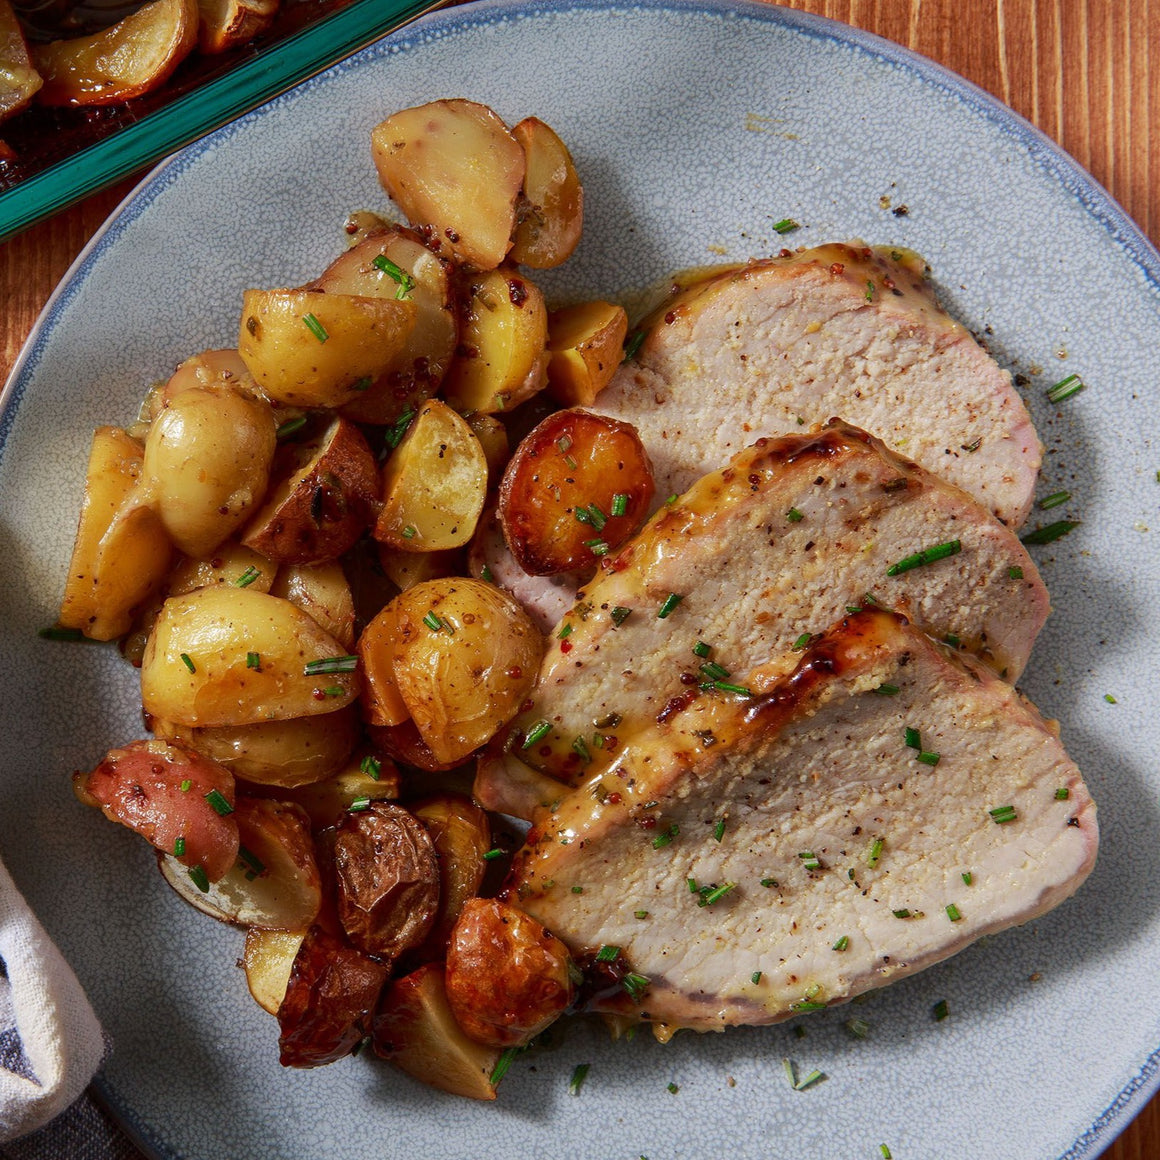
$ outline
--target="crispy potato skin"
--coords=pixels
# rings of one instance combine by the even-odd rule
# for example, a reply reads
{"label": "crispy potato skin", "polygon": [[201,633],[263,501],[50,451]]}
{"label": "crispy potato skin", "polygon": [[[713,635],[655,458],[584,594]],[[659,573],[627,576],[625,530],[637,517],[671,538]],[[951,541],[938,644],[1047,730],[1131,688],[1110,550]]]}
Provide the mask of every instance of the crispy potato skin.
{"label": "crispy potato skin", "polygon": [[[506,542],[522,569],[532,575],[549,575],[572,570],[592,570],[599,561],[610,555],[641,526],[648,512],[655,489],[651,462],[633,426],[575,408],[550,414],[520,444],[506,468],[499,492],[498,511]],[[624,513],[616,516],[616,496],[623,496]],[[599,508],[598,518],[585,514]]]}
{"label": "crispy potato skin", "polygon": [[547,124],[535,117],[528,117],[514,126],[511,132],[524,150],[527,163],[522,202],[518,209],[510,257],[512,261],[534,268],[549,268],[561,265],[574,251],[581,237],[583,221],[583,189],[569,151],[559,137]]}
{"label": "crispy potato skin", "polygon": [[365,955],[318,925],[310,927],[295,957],[284,997],[278,1010],[280,1061],[286,1067],[310,1068],[328,1064],[349,1054],[370,1030],[371,1017],[389,973],[388,966]]}
{"label": "crispy potato skin", "polygon": [[574,988],[569,975],[569,953],[564,944],[533,918],[500,900],[474,898],[465,904],[450,937],[446,967],[446,992],[452,1012],[465,1033],[478,1042],[502,1048],[525,1044],[549,1025],[572,1003]]}
{"label": "crispy potato skin", "polygon": [[348,813],[334,831],[333,858],[339,918],[352,943],[361,950],[393,962],[401,953],[421,943],[434,923],[440,895],[440,872],[434,844],[427,829],[404,808],[384,802],[373,802],[366,810]]}

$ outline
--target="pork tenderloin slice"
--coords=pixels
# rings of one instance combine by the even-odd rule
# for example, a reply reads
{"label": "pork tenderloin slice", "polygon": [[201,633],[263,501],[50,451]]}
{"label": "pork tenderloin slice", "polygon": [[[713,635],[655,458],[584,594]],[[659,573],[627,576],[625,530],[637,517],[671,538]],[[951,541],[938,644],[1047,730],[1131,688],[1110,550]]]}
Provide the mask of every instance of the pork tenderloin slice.
{"label": "pork tenderloin slice", "polygon": [[758,435],[775,435],[814,426],[838,414],[882,438],[888,445],[961,487],[1012,527],[1022,524],[1030,508],[1042,450],[1025,406],[1009,376],[964,328],[941,309],[923,273],[922,260],[909,251],[833,243],[732,268],[694,284],[656,312],[634,360],[624,363],[591,409],[636,425],[653,461],[658,496],[682,492],[707,470],[714,470]]}
{"label": "pork tenderloin slice", "polygon": [[[599,1000],[596,1006],[674,1028],[718,1029],[728,1025],[774,1023],[817,1007],[837,1004],[944,959],[980,937],[1038,916],[1073,894],[1093,867],[1099,841],[1095,805],[1053,728],[1017,692],[980,664],[937,644],[889,613],[863,612],[847,618],[808,649],[796,671],[750,702],[703,693],[668,725],[637,734],[615,767],[573,791],[551,812],[538,816],[514,864],[507,894],[583,957],[603,946],[619,947],[626,967],[649,981],[638,1001],[626,992]],[[905,744],[908,727],[921,733],[921,751]],[[706,888],[718,888],[719,898],[707,904]],[[919,754],[938,754],[937,764],[926,764]]]}
{"label": "pork tenderloin slice", "polygon": [[[801,637],[825,629],[869,594],[934,635],[980,656],[1013,682],[1022,671],[1049,610],[1049,595],[1027,551],[1014,534],[963,492],[889,451],[880,440],[837,420],[820,433],[761,440],[657,514],[585,590],[552,635],[529,704],[497,742],[531,766],[570,783],[613,763],[621,741],[706,677],[756,687],[795,667]],[[962,546],[958,554],[890,576],[890,567],[920,551],[956,541]],[[665,619],[657,615],[670,592],[683,598]],[[712,647],[704,658],[693,652],[699,640]]]}

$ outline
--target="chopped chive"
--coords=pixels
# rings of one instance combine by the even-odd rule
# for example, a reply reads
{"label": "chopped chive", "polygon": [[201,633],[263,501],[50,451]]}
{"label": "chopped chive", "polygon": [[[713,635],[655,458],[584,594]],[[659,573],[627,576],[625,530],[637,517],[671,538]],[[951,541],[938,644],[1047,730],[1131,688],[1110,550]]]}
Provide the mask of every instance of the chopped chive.
{"label": "chopped chive", "polygon": [[571,893],[574,894],[580,895],[584,893],[584,887],[579,885],[575,885],[571,887]]}
{"label": "chopped chive", "polygon": [[196,673],[196,668],[194,662],[188,653],[180,653],[180,659],[191,674]]}
{"label": "chopped chive", "polygon": [[889,576],[895,576],[918,567],[958,554],[961,550],[961,540],[955,539],[919,551],[903,558],[889,567],[885,573]]}
{"label": "chopped chive", "polygon": [[716,681],[724,680],[730,676],[730,671],[719,664],[715,662],[707,662],[700,666],[700,672],[711,680]]}
{"label": "chopped chive", "polygon": [[276,440],[283,440],[287,439],[302,429],[306,424],[306,416],[298,416],[281,423],[276,430]]}
{"label": "chopped chive", "polygon": [[188,868],[188,874],[190,878],[202,893],[207,893],[210,888],[208,876],[205,870],[201,865]]}
{"label": "chopped chive", "polygon": [[607,944],[603,944],[599,949],[595,957],[596,961],[605,963],[615,961],[620,953],[620,947],[615,945]]}
{"label": "chopped chive", "polygon": [[181,792],[186,793],[192,788],[192,780],[187,778],[182,780],[180,787]]}
{"label": "chopped chive", "polygon": [[796,230],[800,227],[799,223],[791,218],[784,218],[774,224],[772,228],[778,235],[783,235]]}
{"label": "chopped chive", "polygon": [[665,502],[666,506],[670,506],[670,507],[676,503],[679,497],[678,497],[677,493],[672,493],[666,498]]}
{"label": "chopped chive", "polygon": [[900,687],[892,684],[885,683],[878,686],[874,691],[877,695],[890,696],[897,695],[900,691]]}
{"label": "chopped chive", "polygon": [[393,449],[398,447],[404,436],[409,425],[416,414],[415,409],[408,409],[392,424],[384,430],[384,440],[389,447]]}
{"label": "chopped chive", "polygon": [[307,313],[302,320],[311,333],[321,343],[325,343],[330,337],[322,324],[313,313]]}
{"label": "chopped chive", "polygon": [[814,1069],[795,1085],[795,1090],[802,1091],[812,1086],[825,1078],[824,1072]]}
{"label": "chopped chive", "polygon": [[412,525],[406,525],[402,530],[402,536],[406,539],[413,539],[417,534],[417,529]]}
{"label": "chopped chive", "polygon": [[714,827],[713,836],[715,840],[719,843],[722,841],[726,828],[726,820],[723,818],[718,820]]}
{"label": "chopped chive", "polygon": [[625,493],[617,493],[613,495],[611,502],[611,515],[615,517],[622,517],[627,513],[629,496]]}
{"label": "chopped chive", "polygon": [[798,856],[802,861],[804,868],[808,871],[813,871],[821,868],[821,863],[814,852],[809,851],[799,852]]}
{"label": "chopped chive", "polygon": [[795,507],[791,507],[786,514],[787,521],[794,523],[802,521],[804,517],[803,513]]}
{"label": "chopped chive", "polygon": [[687,877],[686,882],[689,892],[693,894],[698,894],[698,889],[696,879],[692,877]]}
{"label": "chopped chive", "polygon": [[1117,704],[1118,702],[1115,696],[1109,693],[1104,695],[1104,699],[1106,703],[1111,704]]}
{"label": "chopped chive", "polygon": [[891,1151],[885,1143],[879,1144],[879,1149],[882,1160],[893,1160]]}
{"label": "chopped chive", "polygon": [[1012,566],[1008,568],[1008,577],[1011,579],[1024,579],[1024,572],[1021,566]]}
{"label": "chopped chive", "polygon": [[701,896],[698,901],[698,905],[703,907],[713,905],[731,891],[736,888],[737,883],[733,882],[728,882],[711,889],[706,892],[702,889]]}
{"label": "chopped chive", "polygon": [[1017,816],[1017,812],[1015,807],[1011,805],[1004,805],[1002,806],[993,808],[988,811],[991,817],[996,824],[1004,824],[1015,820]]}
{"label": "chopped chive", "polygon": [[977,437],[969,443],[961,445],[961,449],[969,453],[974,453],[981,447],[982,441],[981,437]]}
{"label": "chopped chive", "polygon": [[1084,389],[1086,385],[1079,375],[1073,373],[1051,386],[1045,393],[1049,403],[1059,403],[1073,396]]}
{"label": "chopped chive", "polygon": [[352,385],[353,389],[360,392],[368,390],[373,382],[373,377],[368,375],[358,378]]}
{"label": "chopped chive", "polygon": [[592,757],[582,736],[577,736],[573,741],[571,745],[572,750],[579,756],[584,763],[591,763]]}
{"label": "chopped chive", "polygon": [[378,255],[373,260],[372,264],[378,269],[393,279],[398,285],[395,297],[401,300],[413,290],[415,283],[413,277],[405,272],[395,263],[383,255]]}
{"label": "chopped chive", "polygon": [[541,720],[532,726],[528,732],[521,748],[526,749],[542,738],[551,731],[552,726],[547,720]]}
{"label": "chopped chive", "polygon": [[494,576],[490,568],[486,564],[481,567],[480,578],[489,584],[494,582]]}
{"label": "chopped chive", "polygon": [[646,336],[644,330],[637,330],[627,336],[624,346],[624,359],[629,360],[635,357],[644,341]]}
{"label": "chopped chive", "polygon": [[940,754],[930,751],[921,751],[916,756],[916,760],[931,767],[937,766],[940,760]]}
{"label": "chopped chive", "polygon": [[798,1013],[807,1013],[822,1010],[826,1008],[825,1002],[804,999],[790,1005],[791,1010]]}
{"label": "chopped chive", "polygon": [[258,671],[261,669],[261,661],[259,652],[247,652],[246,665],[247,669]]}
{"label": "chopped chive", "polygon": [[328,686],[322,689],[322,693],[326,696],[333,697],[341,697],[347,692],[342,686],[334,685],[332,686]]}
{"label": "chopped chive", "polygon": [[184,856],[186,851],[186,839],[180,835],[179,837],[175,839],[173,853],[175,858],[180,858]]}
{"label": "chopped chive", "polygon": [[354,672],[357,667],[358,659],[357,655],[343,655],[315,660],[307,663],[304,668],[304,675],[311,676],[325,674]]}
{"label": "chopped chive", "polygon": [[947,633],[944,637],[944,643],[953,648],[957,648],[960,646],[961,640],[957,634],[951,633]]}
{"label": "chopped chive", "polygon": [[674,1082],[670,1081],[666,1086],[666,1090],[671,1094],[676,1095],[679,1091],[679,1086]]}
{"label": "chopped chive", "polygon": [[700,658],[705,658],[709,656],[711,651],[711,646],[702,641],[698,640],[692,648],[693,653]]}
{"label": "chopped chive", "polygon": [[1069,787],[1064,786],[1056,789],[1054,795],[1055,800],[1068,800],[1070,795]]}
{"label": "chopped chive", "polygon": [[347,810],[354,812],[359,812],[367,810],[371,804],[371,800],[369,796],[365,795],[360,795],[351,801]]}
{"label": "chopped chive", "polygon": [[869,1033],[870,1025],[864,1020],[857,1018],[852,1018],[846,1022],[847,1029],[854,1038],[861,1039],[865,1039]]}
{"label": "chopped chive", "polygon": [[845,605],[845,611],[849,614],[855,614],[859,613],[864,609],[859,605]]}
{"label": "chopped chive", "polygon": [[935,1003],[932,1009],[932,1016],[935,1021],[941,1021],[945,1019],[949,1016],[949,1008],[946,999],[941,999]]}
{"label": "chopped chive", "polygon": [[602,531],[607,522],[608,518],[594,501],[586,506],[581,506],[574,509],[574,516],[577,521],[588,524],[598,532]]}
{"label": "chopped chive", "polygon": [[634,911],[634,917],[639,920],[646,919],[649,915],[649,911],[643,909]]}
{"label": "chopped chive", "polygon": [[360,771],[375,780],[379,780],[381,775],[381,760],[373,755],[365,755],[360,764]]}
{"label": "chopped chive", "polygon": [[220,816],[227,816],[235,811],[234,809],[222,794],[216,789],[212,789],[203,796],[213,810]]}
{"label": "chopped chive", "polygon": [[511,1047],[504,1050],[499,1057],[489,1077],[489,1081],[493,1086],[497,1084],[503,1079],[515,1057],[525,1048],[517,1047]]}
{"label": "chopped chive", "polygon": [[798,651],[805,649],[809,644],[812,638],[810,633],[806,632],[801,634],[794,642],[790,649]]}
{"label": "chopped chive", "polygon": [[443,622],[433,610],[429,610],[422,619],[422,623],[432,631],[437,632],[442,628]]}
{"label": "chopped chive", "polygon": [[239,845],[238,855],[239,859],[253,876],[259,876],[265,872],[266,867],[259,857],[243,845]]}
{"label": "chopped chive", "polygon": [[650,982],[649,978],[631,971],[622,978],[622,985],[633,1001],[639,1003]]}
{"label": "chopped chive", "polygon": [[973,875],[971,871],[961,873],[961,877],[964,884],[970,886],[973,882]]}
{"label": "chopped chive", "polygon": [[482,856],[485,861],[491,861],[501,857],[504,855],[504,850],[497,847],[493,847],[484,853]]}
{"label": "chopped chive", "polygon": [[722,692],[732,693],[736,695],[748,698],[754,695],[751,689],[747,687],[718,680],[710,682],[712,688]]}
{"label": "chopped chive", "polygon": [[1037,506],[1042,510],[1048,510],[1066,503],[1071,499],[1071,493],[1066,490],[1061,490],[1045,497],[1038,501]]}
{"label": "chopped chive", "polygon": [[848,948],[849,942],[849,935],[842,935],[836,940],[832,946],[832,950],[840,952],[844,951]]}
{"label": "chopped chive", "polygon": [[258,579],[261,575],[260,570],[251,565],[246,568],[234,581],[234,585],[240,588],[244,588],[248,586]]}
{"label": "chopped chive", "polygon": [[1045,545],[1061,538],[1080,525],[1081,521],[1061,520],[1050,524],[1039,527],[1021,538],[1021,542],[1026,545]]}
{"label": "chopped chive", "polygon": [[570,623],[565,623],[557,634],[557,639],[566,639],[574,630],[574,626]]}
{"label": "chopped chive", "polygon": [[961,920],[962,916],[956,904],[952,903],[947,905],[945,909],[948,919],[952,922],[956,922]]}
{"label": "chopped chive", "polygon": [[783,1058],[783,1066],[791,1087],[796,1089],[797,1083],[796,1071],[791,1060],[787,1058]]}
{"label": "chopped chive", "polygon": [[892,911],[893,916],[899,919],[907,919],[912,917],[912,912],[907,908],[899,908]]}
{"label": "chopped chive", "polygon": [[621,606],[614,606],[610,611],[610,616],[615,626],[618,627],[631,615],[631,609]]}
{"label": "chopped chive", "polygon": [[865,297],[868,302],[873,300],[875,293],[875,287],[873,281],[867,278]]}
{"label": "chopped chive", "polygon": [[655,836],[652,840],[652,845],[654,849],[659,849],[671,843],[674,838],[680,833],[678,823],[672,823],[667,830]]}
{"label": "chopped chive", "polygon": [[561,453],[566,453],[569,451],[573,444],[571,437],[566,434],[557,439],[557,446]]}
{"label": "chopped chive", "polygon": [[884,847],[884,839],[876,836],[866,857],[866,864],[871,868],[876,867],[880,859],[882,851]]}
{"label": "chopped chive", "polygon": [[42,639],[65,642],[81,642],[87,639],[79,629],[61,627],[55,625],[39,629],[37,635]]}
{"label": "chopped chive", "polygon": [[576,1065],[572,1074],[568,1087],[569,1094],[573,1096],[578,1096],[582,1086],[590,1068],[590,1064],[585,1063]]}
{"label": "chopped chive", "polygon": [[920,731],[912,727],[906,727],[904,733],[905,746],[921,751]]}
{"label": "chopped chive", "polygon": [[584,541],[584,546],[590,549],[595,556],[603,556],[607,554],[609,550],[609,543],[598,539]]}
{"label": "chopped chive", "polygon": [[670,593],[663,601],[657,612],[657,618],[664,619],[668,617],[677,607],[683,599],[683,595],[674,593]]}
{"label": "chopped chive", "polygon": [[760,885],[767,888],[776,887],[780,884],[778,882],[775,878],[767,877],[760,879]]}

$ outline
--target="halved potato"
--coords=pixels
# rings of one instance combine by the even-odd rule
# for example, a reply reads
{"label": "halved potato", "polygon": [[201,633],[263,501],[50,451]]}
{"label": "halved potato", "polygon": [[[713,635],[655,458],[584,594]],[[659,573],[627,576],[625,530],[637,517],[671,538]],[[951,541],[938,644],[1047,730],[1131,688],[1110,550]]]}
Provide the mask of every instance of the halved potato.
{"label": "halved potato", "polygon": [[511,132],[523,149],[527,164],[524,186],[524,198],[517,211],[517,220],[510,257],[514,262],[535,268],[550,268],[562,264],[574,251],[580,239],[583,221],[583,190],[569,151],[559,137],[547,124],[535,117],[529,117],[518,123]]}
{"label": "halved potato", "polygon": [[242,543],[272,560],[288,564],[312,564],[336,559],[350,548],[374,518],[378,497],[378,472],[374,457],[362,434],[352,421],[336,416],[315,437],[281,446],[275,459],[272,484],[265,501],[242,534]]}
{"label": "halved potato", "polygon": [[431,247],[480,270],[494,269],[506,256],[515,222],[516,203],[526,173],[525,153],[501,119],[488,107],[464,99],[437,101],[398,112],[372,129],[372,155],[382,184],[412,225],[429,232]]}
{"label": "halved potato", "polygon": [[159,518],[146,506],[147,498],[138,484],[143,468],[143,448],[120,428],[100,427],[94,433],[87,469],[83,499],[59,617],[60,626],[77,629],[92,639],[109,640],[124,635],[131,627],[134,610],[160,588],[174,552]]}
{"label": "halved potato", "polygon": [[549,313],[548,364],[548,394],[565,407],[590,406],[611,379],[623,358],[623,347],[627,331],[627,315],[622,307],[602,301],[590,301]]}
{"label": "halved potato", "polygon": [[261,388],[273,401],[304,407],[339,407],[364,391],[399,357],[414,324],[415,308],[412,302],[301,289],[249,290],[244,293],[238,348],[242,359]]}
{"label": "halved potato", "polygon": [[170,573],[166,585],[167,594],[172,596],[181,595],[203,587],[225,585],[250,588],[259,592],[269,592],[278,569],[274,563],[260,554],[232,540],[220,545],[210,556],[182,559]]}
{"label": "halved potato", "polygon": [[460,547],[470,542],[486,496],[488,472],[483,448],[465,420],[446,404],[434,398],[426,402],[384,467],[382,478],[382,507],[374,531],[374,538],[391,546],[410,551],[435,551]]}
{"label": "halved potato", "polygon": [[144,711],[155,718],[193,726],[232,726],[332,713],[356,700],[360,682],[339,643],[304,612],[288,601],[246,589],[214,586],[165,601],[145,651],[141,672],[141,694]]}
{"label": "halved potato", "polygon": [[243,45],[268,29],[273,22],[279,8],[279,0],[198,0],[199,16],[198,45],[203,53],[216,54]]}
{"label": "halved potato", "polygon": [[293,964],[307,932],[268,929],[253,927],[247,931],[241,962],[246,974],[248,989],[257,1003],[271,1015],[276,1015],[285,996]]}
{"label": "halved potato", "polygon": [[307,815],[296,806],[267,799],[238,797],[234,809],[239,835],[238,859],[220,879],[206,884],[194,881],[175,857],[158,852],[158,861],[164,878],[182,898],[207,915],[225,923],[270,929],[304,930],[315,920],[322,902],[321,883]]}
{"label": "halved potato", "polygon": [[284,565],[278,572],[271,590],[272,594],[288,600],[306,612],[347,650],[353,648],[355,615],[353,596],[341,563],[336,560],[312,565]]}
{"label": "halved potato", "polygon": [[415,306],[415,324],[402,348],[374,382],[342,407],[343,415],[362,423],[392,424],[436,393],[456,349],[459,328],[456,291],[452,281],[452,263],[430,252],[415,232],[399,225],[376,232],[336,259],[310,287],[334,293],[407,300]]}
{"label": "halved potato", "polygon": [[0,0],[0,63],[0,121],[17,112],[26,106],[42,85],[43,80],[32,64],[20,24],[8,0]]}
{"label": "halved potato", "polygon": [[480,1100],[495,1100],[496,1090],[491,1078],[500,1055],[499,1049],[482,1045],[467,1037],[454,1018],[446,997],[443,964],[431,962],[403,978],[393,981],[384,992],[373,1020],[373,1045],[378,1056],[389,1060],[419,1081],[450,1093]]}
{"label": "halved potato", "polygon": [[509,410],[535,395],[546,383],[547,310],[540,289],[508,266],[487,272],[472,280],[464,312],[459,351],[444,380],[443,395],[457,411],[493,413]]}
{"label": "halved potato", "polygon": [[363,720],[371,726],[397,726],[408,720],[410,713],[398,689],[394,674],[396,641],[398,634],[398,604],[392,599],[371,621],[359,636],[357,648],[363,680],[360,696],[360,704]]}
{"label": "halved potato", "polygon": [[489,489],[497,485],[511,453],[511,443],[508,430],[503,423],[492,415],[479,412],[473,412],[465,416],[466,420],[483,448],[488,467]]}
{"label": "halved potato", "polygon": [[50,105],[101,105],[121,102],[151,91],[163,83],[196,44],[199,14],[197,0],[154,0],[116,24],[93,35],[55,41],[32,48],[34,62],[45,82],[38,95],[39,102]]}
{"label": "halved potato", "polygon": [[393,800],[399,797],[401,786],[401,773],[390,758],[381,759],[368,754],[356,754],[338,773],[321,781],[279,791],[279,797],[301,806],[307,813],[316,832],[336,825],[354,805]]}
{"label": "halved potato", "polygon": [[499,494],[498,512],[507,545],[522,568],[533,576],[594,567],[637,530],[647,515],[655,489],[651,464],[634,426],[577,409],[559,411],[545,419],[520,443],[505,472]]}

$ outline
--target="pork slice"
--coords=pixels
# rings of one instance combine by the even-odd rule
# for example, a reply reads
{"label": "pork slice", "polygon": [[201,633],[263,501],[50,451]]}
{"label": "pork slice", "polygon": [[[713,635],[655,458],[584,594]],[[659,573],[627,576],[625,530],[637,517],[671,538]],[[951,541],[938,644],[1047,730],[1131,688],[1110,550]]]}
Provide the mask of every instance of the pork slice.
{"label": "pork slice", "polygon": [[961,487],[1010,526],[1019,527],[1029,511],[1042,450],[1027,411],[1010,378],[962,325],[950,318],[937,303],[916,254],[885,248],[832,244],[727,270],[697,283],[657,312],[634,359],[625,363],[591,407],[595,411],[635,424],[653,461],[659,496],[685,491],[704,471],[715,469],[759,435],[775,435],[808,428],[839,414],[883,439],[891,447]]}
{"label": "pork slice", "polygon": [[[570,783],[610,765],[622,739],[665,711],[665,706],[707,678],[758,689],[795,666],[802,638],[821,631],[869,597],[905,615],[932,635],[978,655],[1013,682],[1022,671],[1050,608],[1047,590],[1018,537],[960,490],[889,451],[880,440],[837,420],[820,433],[761,440],[656,515],[586,588],[552,635],[530,703],[499,742],[531,766]],[[958,543],[959,552],[890,576],[891,567],[925,550]],[[493,800],[490,763],[481,764],[481,794]],[[664,619],[658,615],[671,593],[681,601]]]}
{"label": "pork slice", "polygon": [[596,1006],[673,1028],[718,1029],[728,1025],[771,1023],[849,999],[946,958],[981,936],[1032,919],[1072,895],[1093,867],[1099,841],[1095,805],[1054,730],[1027,701],[985,667],[932,641],[891,613],[863,612],[846,618],[807,650],[798,668],[763,696],[745,701],[704,692],[670,722],[634,736],[617,765],[574,790],[549,813],[539,814],[514,864],[508,894],[584,958],[604,947],[619,948],[618,966],[646,979],[596,1001]]}

